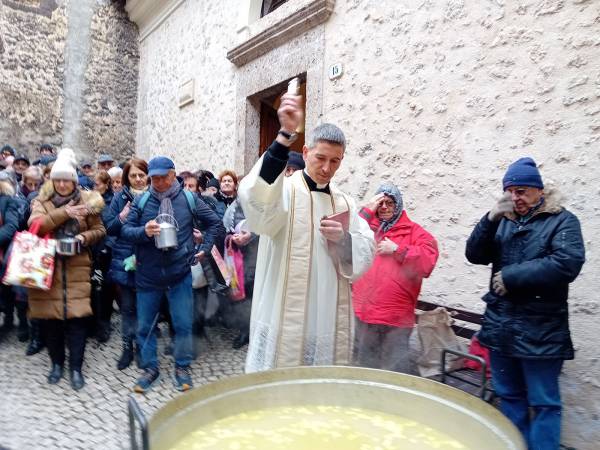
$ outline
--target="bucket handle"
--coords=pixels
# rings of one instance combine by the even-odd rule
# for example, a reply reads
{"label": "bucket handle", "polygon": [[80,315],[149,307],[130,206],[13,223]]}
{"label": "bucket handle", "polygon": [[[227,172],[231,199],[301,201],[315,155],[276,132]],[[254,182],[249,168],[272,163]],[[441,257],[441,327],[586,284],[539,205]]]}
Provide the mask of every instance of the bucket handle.
{"label": "bucket handle", "polygon": [[177,230],[179,231],[179,228],[178,223],[174,216],[169,214],[164,214],[164,213],[156,216],[155,220],[159,223],[162,223],[158,221],[159,216],[160,217],[163,216],[171,218]]}
{"label": "bucket handle", "polygon": [[128,401],[129,428],[131,450],[139,450],[140,448],[137,441],[136,422],[138,422],[140,427],[142,438],[142,450],[149,450],[148,423],[136,400],[131,395]]}

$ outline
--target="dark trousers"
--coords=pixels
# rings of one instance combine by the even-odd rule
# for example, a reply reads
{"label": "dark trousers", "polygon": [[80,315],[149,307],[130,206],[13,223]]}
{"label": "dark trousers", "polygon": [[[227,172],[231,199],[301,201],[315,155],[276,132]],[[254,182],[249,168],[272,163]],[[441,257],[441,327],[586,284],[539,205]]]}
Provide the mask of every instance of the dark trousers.
{"label": "dark trousers", "polygon": [[26,313],[27,311],[27,301],[26,290],[25,292],[25,296],[22,295],[23,289],[5,285],[0,285],[0,310],[5,313],[4,320],[4,325],[10,327],[14,325],[14,311],[17,310],[17,314],[20,326],[27,326],[27,321]]}
{"label": "dark trousers", "polygon": [[117,291],[120,302],[121,321],[122,337],[123,341],[134,341],[136,337],[137,324],[136,307],[136,292],[134,288],[121,285],[117,285]]}
{"label": "dark trousers", "polygon": [[363,322],[355,317],[355,357],[357,365],[364,367],[387,370],[405,373],[410,373],[409,344],[409,339],[413,328],[403,328],[379,324],[372,324]]}
{"label": "dark trousers", "polygon": [[[560,446],[561,418],[562,411],[559,384],[559,377],[564,361],[560,359],[543,359],[539,360],[507,357],[490,350],[490,357],[493,387],[501,400],[501,410],[520,430],[528,444],[529,450],[558,450]],[[530,409],[534,414],[530,416]]]}
{"label": "dark trousers", "polygon": [[74,318],[65,320],[41,320],[42,330],[52,363],[64,366],[65,358],[65,343],[69,351],[69,369],[80,371],[82,367],[84,356],[86,341],[86,319],[82,318]]}

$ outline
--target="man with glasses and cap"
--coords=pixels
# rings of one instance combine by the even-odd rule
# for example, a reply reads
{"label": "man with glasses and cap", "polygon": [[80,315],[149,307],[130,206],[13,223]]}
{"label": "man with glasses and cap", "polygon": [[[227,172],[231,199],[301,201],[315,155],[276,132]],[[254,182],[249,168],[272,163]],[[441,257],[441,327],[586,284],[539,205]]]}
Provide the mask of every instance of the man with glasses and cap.
{"label": "man with glasses and cap", "polygon": [[585,261],[585,249],[579,221],[575,215],[564,208],[559,193],[554,189],[545,186],[536,164],[532,158],[524,157],[511,164],[502,180],[504,194],[480,220],[467,241],[466,257],[472,264],[491,265],[489,290],[483,297],[486,307],[483,324],[478,336],[482,345],[489,348],[493,386],[501,401],[501,410],[521,431],[531,450],[558,450],[560,445],[561,407],[559,377],[564,361],[575,358],[569,329],[568,296],[569,286],[577,277]]}
{"label": "man with glasses and cap", "polygon": [[[177,179],[173,161],[166,157],[160,156],[149,160],[148,175],[152,181],[148,192],[136,198],[121,230],[121,236],[134,244],[136,261],[137,316],[138,320],[137,343],[140,350],[141,366],[144,372],[133,388],[135,392],[145,393],[159,379],[159,365],[157,357],[157,342],[155,329],[163,296],[167,298],[175,335],[174,357],[175,361],[174,382],[175,388],[183,392],[193,387],[190,368],[193,357],[192,329],[194,313],[192,285],[191,264],[209,255],[214,243],[223,238],[225,232],[221,219],[194,193],[184,191],[183,186]],[[177,227],[176,246],[166,249],[158,249],[154,239],[162,233],[158,216],[167,222],[172,221]],[[203,242],[197,249],[194,244],[193,227],[202,230]]]}

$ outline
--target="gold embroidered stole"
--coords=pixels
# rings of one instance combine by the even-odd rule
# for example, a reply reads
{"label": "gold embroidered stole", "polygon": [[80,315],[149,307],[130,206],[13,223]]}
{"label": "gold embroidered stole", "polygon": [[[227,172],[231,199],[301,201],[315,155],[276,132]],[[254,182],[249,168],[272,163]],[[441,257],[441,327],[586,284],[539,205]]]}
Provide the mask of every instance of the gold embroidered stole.
{"label": "gold embroidered stole", "polygon": [[[314,241],[314,221],[322,219],[314,216],[312,196],[300,170],[291,177],[291,193],[286,256],[285,260],[286,267],[280,321],[275,359],[275,367],[282,367],[305,365],[306,323],[311,270],[319,270],[312,266],[312,253]],[[352,318],[351,295],[349,280],[339,274],[338,270],[337,311],[334,339],[334,351],[333,358],[334,364],[349,364],[352,350]],[[349,205],[343,193],[330,185],[333,213],[349,210]]]}

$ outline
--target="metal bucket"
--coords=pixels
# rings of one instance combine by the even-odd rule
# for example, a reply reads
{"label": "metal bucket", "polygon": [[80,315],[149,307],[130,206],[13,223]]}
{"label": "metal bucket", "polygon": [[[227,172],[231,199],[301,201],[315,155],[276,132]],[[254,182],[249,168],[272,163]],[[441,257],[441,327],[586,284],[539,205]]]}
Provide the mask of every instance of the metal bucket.
{"label": "metal bucket", "polygon": [[[162,214],[156,217],[157,222],[159,222],[160,230],[160,234],[155,237],[155,245],[158,249],[165,250],[177,247],[178,243],[177,235],[178,229],[177,223],[174,217],[167,214]],[[163,221],[159,221],[161,217],[164,217]]]}
{"label": "metal bucket", "polygon": [[136,423],[140,423],[144,450],[168,450],[184,436],[203,426],[222,418],[267,407],[286,406],[327,405],[365,408],[414,420],[433,428],[458,440],[469,449],[504,450],[525,450],[526,446],[517,428],[495,408],[476,397],[446,385],[419,377],[380,370],[338,366],[334,367],[303,367],[280,369],[228,378],[199,387],[170,401],[147,422],[133,398],[129,401],[130,434],[132,449],[138,449]]}
{"label": "metal bucket", "polygon": [[58,239],[56,246],[56,251],[59,255],[68,256],[72,256],[78,254],[80,251],[80,246],[81,244],[79,240],[73,237],[71,238],[66,238]]}

